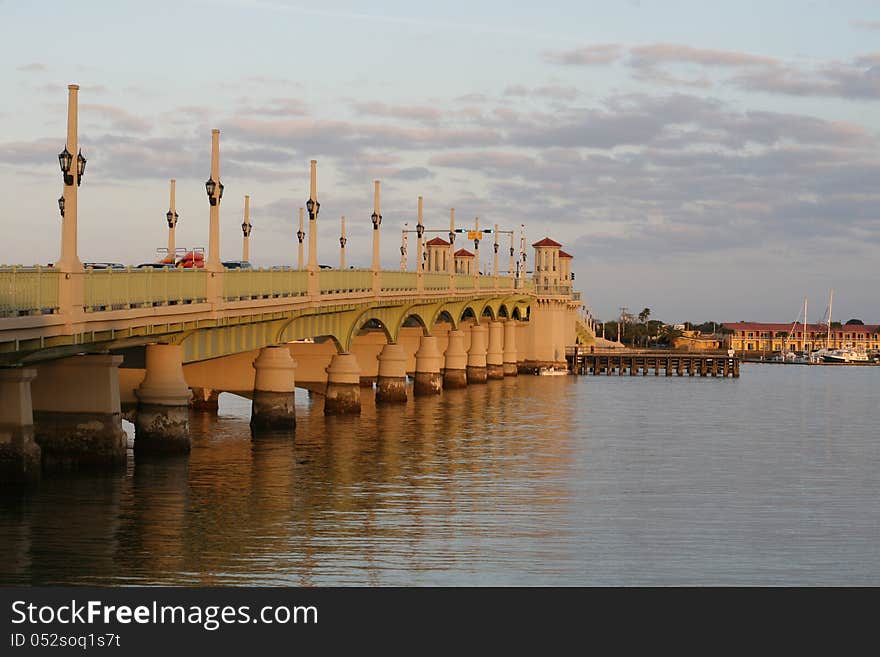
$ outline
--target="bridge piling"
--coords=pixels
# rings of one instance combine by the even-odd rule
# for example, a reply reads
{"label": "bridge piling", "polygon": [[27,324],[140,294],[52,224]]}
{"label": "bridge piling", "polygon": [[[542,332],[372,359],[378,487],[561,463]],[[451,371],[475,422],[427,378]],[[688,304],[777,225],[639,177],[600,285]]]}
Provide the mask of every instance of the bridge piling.
{"label": "bridge piling", "polygon": [[448,332],[448,345],[445,354],[443,377],[443,389],[449,389],[464,388],[468,385],[467,374],[467,369],[468,355],[464,348],[464,332],[459,329],[455,329]]}
{"label": "bridge piling", "polygon": [[441,372],[443,359],[437,347],[437,338],[433,336],[423,336],[420,339],[419,347],[415,355],[416,361],[413,391],[415,396],[426,396],[440,393],[443,385],[443,378]]}
{"label": "bridge piling", "polygon": [[31,394],[31,382],[37,375],[35,368],[0,368],[0,486],[24,484],[39,480],[41,468],[41,449],[34,439],[35,430],[33,416]]}
{"label": "bridge piling", "polygon": [[127,439],[122,427],[118,366],[124,361],[122,356],[103,354],[89,354],[69,357],[37,366],[37,377],[31,385],[35,424],[35,440],[41,447],[43,468],[50,470],[67,470],[90,465],[112,466],[125,464]]}
{"label": "bridge piling", "polygon": [[487,370],[487,347],[488,329],[479,323],[475,323],[470,327],[471,337],[471,342],[467,358],[466,375],[468,384],[481,383],[485,383],[488,377]]}
{"label": "bridge piling", "polygon": [[326,370],[328,376],[325,396],[324,415],[359,414],[361,410],[360,391],[360,375],[361,369],[354,354],[350,353],[334,354],[329,365]]}
{"label": "bridge piling", "polygon": [[486,356],[486,366],[487,378],[495,380],[504,378],[503,354],[504,330],[504,324],[498,321],[494,321],[489,324],[488,331],[488,346]]}
{"label": "bridge piling", "polygon": [[518,376],[518,371],[517,362],[518,356],[516,342],[517,325],[514,319],[508,319],[504,322],[503,331],[503,339],[504,345],[502,359],[503,376]]}
{"label": "bridge piling", "polygon": [[263,347],[254,363],[255,377],[250,425],[252,431],[269,430],[290,430],[296,426],[294,397],[296,361],[291,357],[289,349],[283,345]]}
{"label": "bridge piling", "polygon": [[135,425],[135,436],[134,447],[135,453],[188,453],[191,448],[189,428],[188,408],[191,392],[184,379],[182,365],[182,346],[167,344],[151,344],[146,346],[146,367],[145,378],[135,392],[139,401]]}
{"label": "bridge piling", "polygon": [[378,356],[378,369],[376,393],[376,403],[405,403],[407,399],[406,384],[406,370],[407,356],[403,346],[397,343],[390,343],[385,345]]}

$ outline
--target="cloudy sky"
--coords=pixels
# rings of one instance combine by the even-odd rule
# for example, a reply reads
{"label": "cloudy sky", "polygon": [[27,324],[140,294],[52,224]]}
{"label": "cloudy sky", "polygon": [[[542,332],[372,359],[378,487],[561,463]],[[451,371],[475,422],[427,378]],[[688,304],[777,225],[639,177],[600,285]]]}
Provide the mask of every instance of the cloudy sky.
{"label": "cloudy sky", "polygon": [[0,105],[0,192],[3,196],[0,262],[47,263],[58,257],[60,230],[56,201],[62,187],[56,157],[65,140],[67,83],[80,84],[80,141],[89,166],[80,193],[80,256],[85,261],[145,262],[165,243],[169,178],[177,178],[180,247],[207,244],[208,206],[203,186],[210,169],[210,129],[221,129],[222,257],[240,258],[243,195],[252,195],[252,259],[258,265],[294,263],[298,209],[308,196],[308,160],[319,160],[319,260],[337,264],[339,219],[346,214],[349,230],[348,264],[369,265],[373,179],[382,179],[383,264],[398,267],[401,226],[415,220],[417,197],[423,195],[427,228],[446,228],[451,206],[460,221],[515,228],[524,222],[529,243],[549,234],[575,256],[576,284],[598,317],[649,305],[658,319],[792,321],[807,295],[817,320],[835,288],[835,318],[880,321],[880,6],[876,2],[690,1],[571,2],[451,1],[443,3],[261,0],[37,3],[0,0],[3,101]]}

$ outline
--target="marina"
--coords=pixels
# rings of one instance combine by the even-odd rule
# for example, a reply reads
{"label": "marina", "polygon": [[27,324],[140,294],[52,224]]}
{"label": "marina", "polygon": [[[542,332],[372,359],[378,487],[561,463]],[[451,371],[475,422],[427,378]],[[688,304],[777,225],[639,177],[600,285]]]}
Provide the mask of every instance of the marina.
{"label": "marina", "polygon": [[566,355],[570,370],[574,373],[584,375],[622,375],[627,374],[631,376],[644,375],[687,376],[738,378],[740,374],[740,358],[723,353],[702,353],[704,354],[660,352],[601,353],[589,352],[576,347],[568,349]]}

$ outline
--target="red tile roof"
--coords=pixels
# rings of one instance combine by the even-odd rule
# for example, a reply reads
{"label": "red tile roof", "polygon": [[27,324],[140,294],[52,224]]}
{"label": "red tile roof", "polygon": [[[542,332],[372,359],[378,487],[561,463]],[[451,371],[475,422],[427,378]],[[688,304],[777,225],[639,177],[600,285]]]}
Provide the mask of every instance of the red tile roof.
{"label": "red tile roof", "polygon": [[546,237],[540,241],[532,244],[533,247],[561,247],[561,244],[553,240],[548,237]]}
{"label": "red tile roof", "polygon": [[426,242],[426,246],[449,246],[450,244],[449,242],[438,236]]}
{"label": "red tile roof", "polygon": [[462,248],[455,252],[453,256],[460,257],[475,257],[475,255],[469,251],[465,249]]}
{"label": "red tile roof", "polygon": [[559,254],[558,254],[560,258],[567,258],[571,259],[574,257],[569,254],[561,250],[560,249]]}

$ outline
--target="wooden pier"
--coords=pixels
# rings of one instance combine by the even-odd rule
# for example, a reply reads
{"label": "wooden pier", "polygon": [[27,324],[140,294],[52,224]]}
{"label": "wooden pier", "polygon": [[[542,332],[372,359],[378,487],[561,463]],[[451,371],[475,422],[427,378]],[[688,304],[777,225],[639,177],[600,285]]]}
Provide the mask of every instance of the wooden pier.
{"label": "wooden pier", "polygon": [[647,376],[650,372],[655,376],[660,376],[661,372],[666,376],[689,376],[738,378],[740,374],[740,358],[719,352],[706,353],[642,352],[590,352],[588,348],[572,347],[567,350],[566,357],[570,371],[574,374],[611,375]]}

